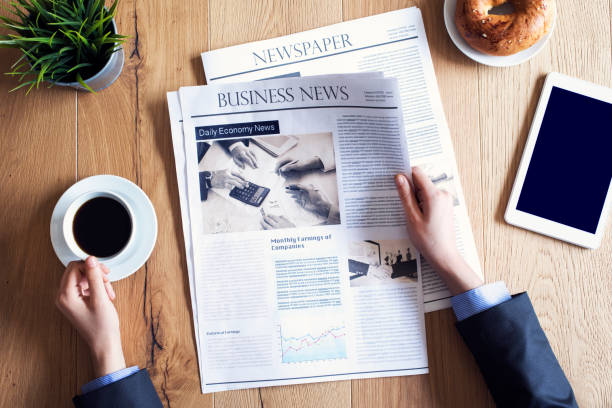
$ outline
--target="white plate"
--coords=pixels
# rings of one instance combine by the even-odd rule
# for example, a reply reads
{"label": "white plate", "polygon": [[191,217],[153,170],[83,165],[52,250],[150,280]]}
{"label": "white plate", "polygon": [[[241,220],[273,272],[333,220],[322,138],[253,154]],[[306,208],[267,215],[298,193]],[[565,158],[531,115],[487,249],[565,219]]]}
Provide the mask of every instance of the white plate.
{"label": "white plate", "polygon": [[137,185],[126,179],[112,175],[98,175],[83,179],[70,187],[60,198],[53,211],[50,226],[51,241],[55,252],[61,262],[65,265],[74,260],[79,260],[77,256],[70,250],[63,235],[62,226],[64,216],[69,206],[75,199],[83,194],[94,191],[108,191],[118,195],[129,204],[134,214],[133,226],[134,242],[117,256],[104,261],[105,265],[110,268],[109,280],[114,281],[125,278],[138,270],[148,259],[155,245],[157,234],[157,219],[152,203],[146,195]]}
{"label": "white plate", "polygon": [[471,47],[460,34],[456,27],[455,20],[455,12],[457,0],[445,0],[444,9],[444,19],[447,30],[451,39],[460,51],[473,60],[482,64],[497,67],[504,67],[518,65],[530,59],[536,55],[542,50],[553,33],[556,21],[556,11],[552,27],[548,33],[536,43],[527,49],[512,55],[506,56],[496,56],[485,54]]}

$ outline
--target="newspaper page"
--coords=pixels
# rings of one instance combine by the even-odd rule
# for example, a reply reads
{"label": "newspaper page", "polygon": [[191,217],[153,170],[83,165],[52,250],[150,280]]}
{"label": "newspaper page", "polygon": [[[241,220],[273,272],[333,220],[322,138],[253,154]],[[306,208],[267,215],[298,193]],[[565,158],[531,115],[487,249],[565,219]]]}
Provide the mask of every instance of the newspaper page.
{"label": "newspaper page", "polygon": [[[422,284],[417,253],[407,236],[403,211],[393,183],[393,174],[410,169],[398,83],[395,79],[352,78],[348,76],[286,78],[248,83],[181,88],[179,92],[183,121],[188,208],[193,248],[194,281],[203,392],[298,383],[428,373],[423,312]],[[255,166],[244,163],[255,156]]]}
{"label": "newspaper page", "polygon": [[[202,370],[203,366],[202,356],[200,352],[199,339],[197,335],[199,329],[198,320],[198,314],[196,304],[195,281],[195,273],[193,263],[193,246],[191,238],[191,225],[187,203],[187,180],[183,128],[182,112],[180,106],[178,92],[168,92],[167,95],[173,149],[175,160],[175,165],[177,176],[179,199],[185,248],[187,272],[190,289],[190,297],[192,308],[193,323],[196,336],[195,340],[200,372],[200,377],[203,378],[203,374]],[[350,74],[354,78],[379,78],[383,76],[381,72],[368,72],[362,73]],[[325,77],[334,77],[330,75]]]}
{"label": "newspaper page", "polygon": [[[277,77],[294,77],[311,75],[371,71],[382,71],[386,77],[394,77],[398,79],[403,109],[403,117],[408,148],[412,165],[419,165],[438,187],[448,191],[454,196],[457,245],[466,260],[478,274],[482,274],[460,181],[450,135],[442,107],[421,14],[419,8],[413,7],[341,23],[287,36],[202,53],[203,64],[208,83],[248,81]],[[424,300],[426,312],[450,307],[450,294],[444,284],[426,261],[422,260]]]}

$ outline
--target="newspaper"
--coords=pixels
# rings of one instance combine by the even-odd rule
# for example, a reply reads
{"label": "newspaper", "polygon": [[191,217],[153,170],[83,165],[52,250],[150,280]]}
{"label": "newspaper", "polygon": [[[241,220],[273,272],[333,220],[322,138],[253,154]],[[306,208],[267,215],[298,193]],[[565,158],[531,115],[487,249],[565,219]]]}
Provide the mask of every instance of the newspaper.
{"label": "newspaper", "polygon": [[[345,22],[283,37],[250,43],[203,53],[202,58],[208,83],[247,81],[278,77],[290,77],[351,72],[382,71],[386,77],[398,78],[407,144],[412,165],[418,165],[428,174],[437,186],[450,192],[454,196],[455,224],[458,247],[469,265],[482,277],[482,273],[463,194],[450,135],[443,111],[420,10],[414,7]],[[444,284],[426,261],[421,260],[425,308],[426,312],[450,307],[450,294]]]}
{"label": "newspaper", "polygon": [[[198,357],[200,373],[200,377],[204,379],[203,372],[203,364],[198,334],[198,311],[196,306],[195,279],[195,273],[193,263],[193,246],[191,238],[191,224],[188,211],[186,161],[185,156],[182,113],[179,99],[178,92],[167,92],[167,98],[171,128],[172,141],[176,167],[180,209],[181,211],[182,227],[186,252],[186,262],[190,292],[194,330],[196,334],[196,349]],[[354,78],[381,78],[383,73],[374,71],[350,75]]]}
{"label": "newspaper", "polygon": [[[178,101],[175,93],[168,94],[182,211],[187,252],[194,307],[194,318],[203,392],[297,383],[427,373],[428,369],[423,314],[422,284],[417,251],[407,238],[401,205],[393,184],[393,173],[410,170],[397,80],[362,75],[286,78],[250,83],[181,88]],[[247,151],[256,155],[256,166],[238,165],[233,156]],[[237,188],[233,183],[249,182]]]}

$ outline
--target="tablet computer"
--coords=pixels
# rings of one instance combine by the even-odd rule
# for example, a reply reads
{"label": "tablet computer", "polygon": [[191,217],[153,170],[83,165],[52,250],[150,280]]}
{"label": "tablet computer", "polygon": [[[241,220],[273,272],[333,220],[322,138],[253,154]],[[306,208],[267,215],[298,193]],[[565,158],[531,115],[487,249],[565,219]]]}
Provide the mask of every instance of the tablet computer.
{"label": "tablet computer", "polygon": [[298,142],[297,138],[290,136],[281,135],[279,136],[275,136],[261,137],[253,138],[253,142],[263,149],[265,151],[274,157],[277,157],[285,153],[296,145]]}
{"label": "tablet computer", "polygon": [[508,223],[530,230],[588,248],[597,248],[600,244],[612,199],[612,89],[600,86],[557,73],[550,73],[546,78],[529,133],[505,214],[505,219]]}

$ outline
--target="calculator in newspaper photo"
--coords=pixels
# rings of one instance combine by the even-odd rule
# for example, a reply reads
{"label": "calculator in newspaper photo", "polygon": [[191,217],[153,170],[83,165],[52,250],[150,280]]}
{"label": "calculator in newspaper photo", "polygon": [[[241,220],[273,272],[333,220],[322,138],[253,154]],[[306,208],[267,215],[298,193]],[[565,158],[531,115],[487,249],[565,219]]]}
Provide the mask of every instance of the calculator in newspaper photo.
{"label": "calculator in newspaper photo", "polygon": [[263,202],[265,198],[270,191],[270,189],[262,186],[259,186],[249,181],[248,187],[242,188],[234,187],[230,192],[229,196],[234,198],[244,203],[252,206],[259,207]]}

